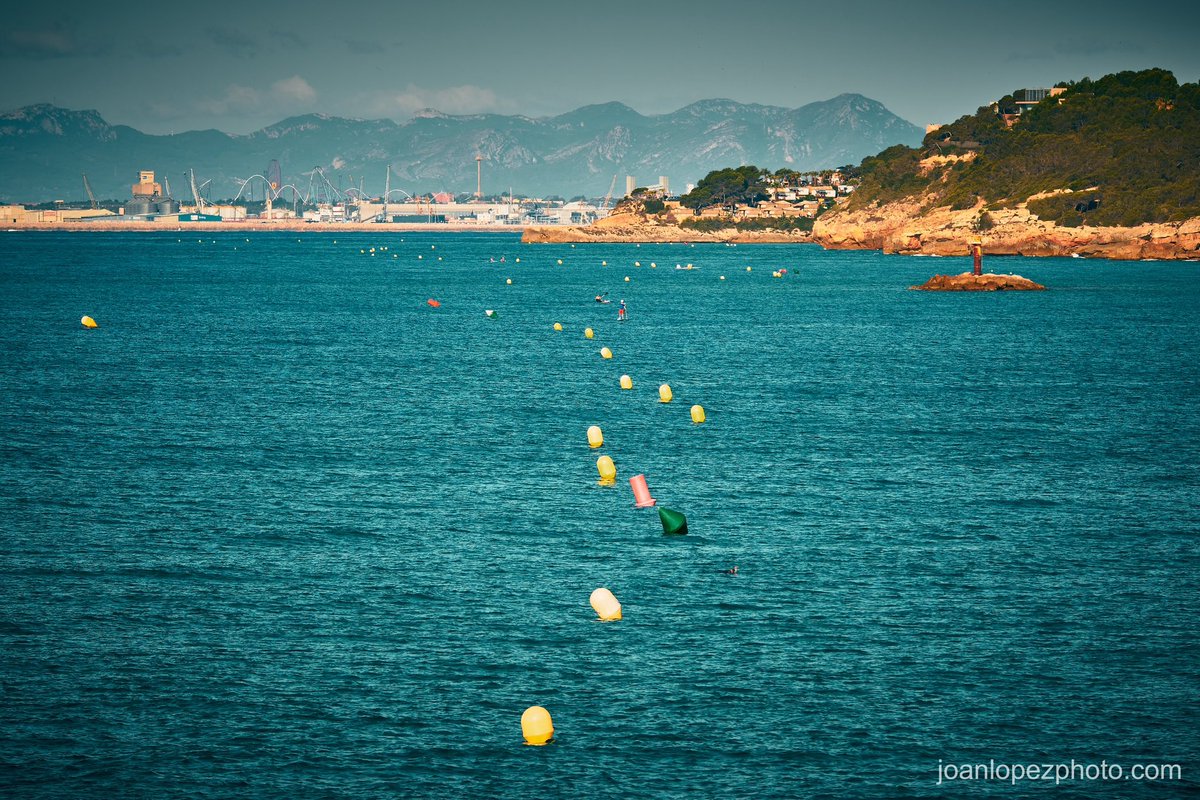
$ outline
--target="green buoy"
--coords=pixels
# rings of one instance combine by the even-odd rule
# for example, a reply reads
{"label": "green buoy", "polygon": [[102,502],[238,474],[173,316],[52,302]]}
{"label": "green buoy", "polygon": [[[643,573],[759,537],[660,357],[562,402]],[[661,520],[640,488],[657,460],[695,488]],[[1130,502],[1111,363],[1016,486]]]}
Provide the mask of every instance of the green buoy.
{"label": "green buoy", "polygon": [[664,534],[673,535],[682,535],[687,534],[688,530],[686,517],[683,513],[659,506],[658,511],[663,528]]}
{"label": "green buoy", "polygon": [[488,309],[484,311],[487,317],[494,320],[498,318],[498,313],[494,310]]}

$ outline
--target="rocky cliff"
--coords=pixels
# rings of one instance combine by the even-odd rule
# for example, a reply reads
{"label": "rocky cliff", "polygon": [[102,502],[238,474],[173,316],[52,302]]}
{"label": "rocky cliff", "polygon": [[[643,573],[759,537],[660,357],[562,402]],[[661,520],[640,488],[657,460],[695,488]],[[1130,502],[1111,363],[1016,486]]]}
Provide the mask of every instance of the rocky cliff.
{"label": "rocky cliff", "polygon": [[971,241],[982,241],[985,254],[1096,257],[1131,260],[1144,259],[1200,259],[1200,217],[1179,222],[1141,225],[1134,227],[1066,227],[1036,218],[1023,202],[1011,208],[989,210],[984,216],[981,203],[975,208],[956,211],[946,207],[923,211],[924,198],[901,201],[852,211],[839,207],[817,219],[812,238],[827,249],[874,249],[897,254],[967,255]]}

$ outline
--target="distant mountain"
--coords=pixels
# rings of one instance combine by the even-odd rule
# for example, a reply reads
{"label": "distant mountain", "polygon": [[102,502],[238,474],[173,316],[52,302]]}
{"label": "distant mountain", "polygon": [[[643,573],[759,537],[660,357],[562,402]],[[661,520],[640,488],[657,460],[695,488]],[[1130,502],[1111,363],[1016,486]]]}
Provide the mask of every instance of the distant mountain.
{"label": "distant mountain", "polygon": [[920,144],[922,131],[888,111],[882,104],[854,93],[792,109],[722,100],[702,100],[668,114],[645,116],[618,102],[586,106],[556,117],[538,118],[489,114],[452,116],[428,109],[408,121],[346,119],[315,114],[290,118],[245,136],[210,130],[151,136],[129,127],[109,125],[96,111],[73,111],[42,104],[0,114],[0,198],[20,203],[84,197],[80,173],[86,173],[97,197],[127,199],[139,169],[151,169],[171,180],[174,197],[190,199],[184,173],[192,167],[200,181],[212,179],[211,197],[232,197],[238,190],[236,179],[265,172],[271,160],[279,160],[285,181],[307,191],[313,166],[319,166],[343,189],[364,176],[367,193],[382,193],[386,163],[393,164],[392,186],[414,194],[434,191],[473,192],[476,185],[476,154],[483,155],[484,194],[514,191],[531,195],[603,196],[616,174],[616,194],[624,193],[624,175],[635,175],[640,185],[654,184],[665,174],[676,192],[713,170],[738,163],[803,171],[853,164],[890,146]]}

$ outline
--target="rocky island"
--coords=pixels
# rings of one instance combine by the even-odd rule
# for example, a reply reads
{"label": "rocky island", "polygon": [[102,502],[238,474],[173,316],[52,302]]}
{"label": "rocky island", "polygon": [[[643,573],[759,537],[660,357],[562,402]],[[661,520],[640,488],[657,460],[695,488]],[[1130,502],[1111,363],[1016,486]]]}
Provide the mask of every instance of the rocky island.
{"label": "rocky island", "polygon": [[1047,287],[1021,276],[989,273],[977,274],[966,272],[958,275],[936,275],[924,284],[908,287],[913,290],[930,291],[991,291],[1014,290],[1043,290]]}

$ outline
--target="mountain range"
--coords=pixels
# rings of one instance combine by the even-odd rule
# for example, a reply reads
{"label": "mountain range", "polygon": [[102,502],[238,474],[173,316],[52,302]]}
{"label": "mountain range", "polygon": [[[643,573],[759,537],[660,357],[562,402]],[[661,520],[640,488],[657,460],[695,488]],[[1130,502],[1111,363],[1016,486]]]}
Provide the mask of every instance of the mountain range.
{"label": "mountain range", "polygon": [[511,190],[525,195],[604,196],[616,177],[616,195],[624,194],[624,175],[635,175],[639,185],[649,185],[666,175],[676,193],[714,169],[745,164],[805,171],[848,165],[896,144],[918,145],[924,132],[875,101],[853,93],[791,109],[718,99],[699,101],[668,114],[645,116],[618,102],[586,106],[558,116],[539,118],[490,114],[454,116],[427,109],[408,121],[349,119],[316,114],[294,117],[243,136],[208,130],[154,136],[127,126],[109,124],[94,110],[76,111],[43,104],[0,114],[0,201],[34,202],[85,197],[80,173],[86,173],[97,198],[126,199],[139,170],[152,169],[169,179],[176,199],[191,199],[184,173],[193,168],[199,181],[213,181],[206,192],[213,199],[235,196],[241,179],[266,172],[272,159],[280,163],[283,181],[307,193],[313,168],[319,165],[334,185],[344,189],[364,178],[368,194],[382,193],[387,163],[392,165],[391,187],[415,194],[437,191],[468,194],[476,189],[476,156],[482,156],[483,194],[500,194]]}

